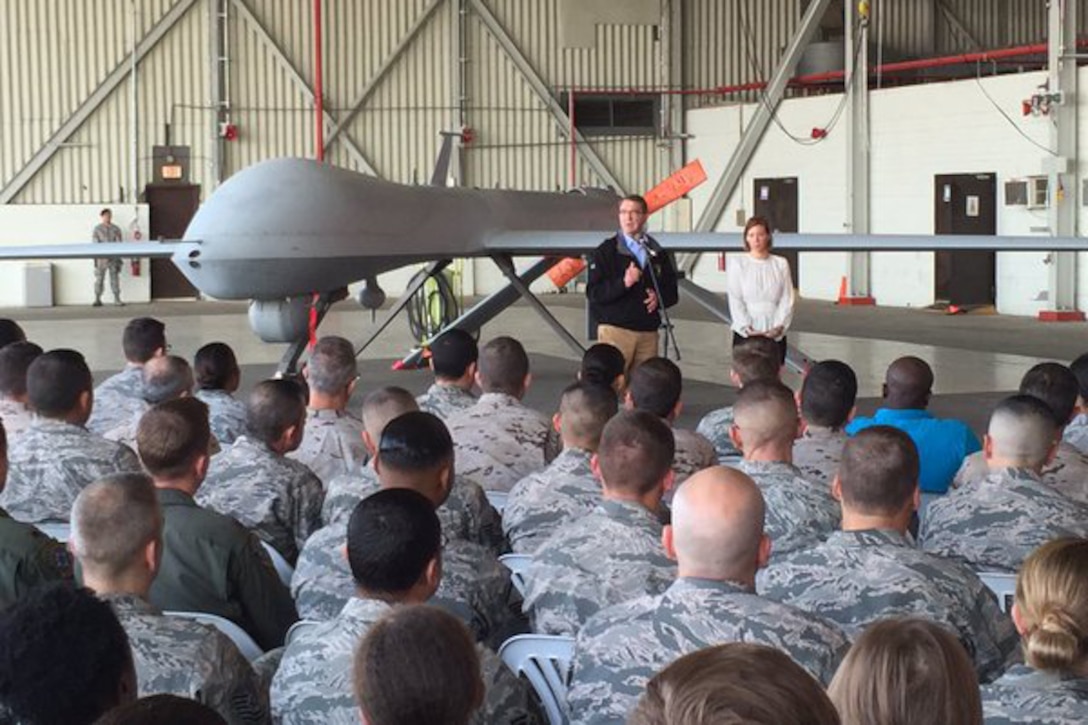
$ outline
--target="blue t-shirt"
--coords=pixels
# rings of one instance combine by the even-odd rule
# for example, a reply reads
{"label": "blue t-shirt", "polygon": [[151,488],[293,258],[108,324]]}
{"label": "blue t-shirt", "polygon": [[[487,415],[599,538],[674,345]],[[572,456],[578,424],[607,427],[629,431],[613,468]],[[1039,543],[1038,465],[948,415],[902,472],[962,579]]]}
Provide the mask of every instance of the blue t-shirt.
{"label": "blue t-shirt", "polygon": [[942,494],[946,492],[965,457],[982,449],[981,445],[972,430],[960,420],[934,418],[928,411],[919,409],[895,409],[879,408],[873,417],[859,417],[850,422],[844,430],[851,436],[864,429],[876,425],[888,425],[902,430],[912,438],[918,450],[920,458],[920,487],[922,492]]}

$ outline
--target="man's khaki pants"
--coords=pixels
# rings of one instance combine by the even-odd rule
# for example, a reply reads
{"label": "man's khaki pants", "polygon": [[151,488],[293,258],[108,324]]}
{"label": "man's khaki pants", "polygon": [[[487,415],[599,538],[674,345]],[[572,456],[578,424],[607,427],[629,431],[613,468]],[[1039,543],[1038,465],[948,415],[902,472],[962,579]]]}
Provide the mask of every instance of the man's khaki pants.
{"label": "man's khaki pants", "polygon": [[624,374],[629,379],[631,370],[639,364],[651,358],[658,356],[659,344],[659,333],[655,331],[649,332],[635,331],[607,324],[599,324],[598,329],[598,342],[611,344],[616,347],[623,353],[626,363]]}

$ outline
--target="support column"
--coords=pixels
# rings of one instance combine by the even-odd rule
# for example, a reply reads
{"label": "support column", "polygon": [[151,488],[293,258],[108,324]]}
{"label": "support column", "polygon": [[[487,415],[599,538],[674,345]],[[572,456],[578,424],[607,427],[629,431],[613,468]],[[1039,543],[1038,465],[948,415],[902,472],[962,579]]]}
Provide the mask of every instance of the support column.
{"label": "support column", "polygon": [[[1048,191],[1049,195],[1048,218],[1051,235],[1057,237],[1074,237],[1077,233],[1077,75],[1076,58],[1077,4],[1071,0],[1051,0],[1048,4],[1048,82],[1050,95],[1051,144],[1056,156],[1044,158],[1044,168],[1048,175]],[[1082,321],[1086,315],[1076,307],[1077,252],[1055,252],[1050,253],[1048,288],[1049,309],[1039,312],[1039,319],[1046,321]]]}
{"label": "support column", "polygon": [[[847,170],[846,179],[848,219],[846,226],[849,234],[870,234],[870,155],[868,67],[868,34],[869,20],[868,11],[862,16],[855,2],[845,2],[844,81],[848,107],[847,121],[848,125]],[[847,287],[841,292],[837,303],[844,305],[871,305],[875,303],[870,291],[870,253],[866,251],[849,252]]]}

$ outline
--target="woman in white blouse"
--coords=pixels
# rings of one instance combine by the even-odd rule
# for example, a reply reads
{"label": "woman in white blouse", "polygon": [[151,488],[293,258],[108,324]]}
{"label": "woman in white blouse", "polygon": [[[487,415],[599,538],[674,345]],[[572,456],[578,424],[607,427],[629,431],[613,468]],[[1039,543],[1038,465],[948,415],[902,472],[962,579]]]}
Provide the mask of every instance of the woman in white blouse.
{"label": "woman in white blouse", "polygon": [[727,291],[732,324],[734,347],[750,337],[760,336],[769,338],[778,343],[783,363],[786,355],[786,334],[792,320],[794,300],[794,291],[787,259],[771,254],[773,242],[768,221],[761,217],[751,217],[745,225],[744,240],[745,255],[730,255],[727,267]]}

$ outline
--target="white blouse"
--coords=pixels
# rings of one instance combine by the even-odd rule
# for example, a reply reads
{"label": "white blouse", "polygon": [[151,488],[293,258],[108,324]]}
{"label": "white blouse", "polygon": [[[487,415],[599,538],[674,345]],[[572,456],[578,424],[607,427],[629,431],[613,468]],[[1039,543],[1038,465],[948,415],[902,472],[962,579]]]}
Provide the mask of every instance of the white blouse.
{"label": "white blouse", "polygon": [[757,259],[746,253],[727,255],[727,292],[733,330],[742,336],[747,336],[749,331],[762,332],[781,325],[783,337],[791,324],[794,302],[794,291],[787,260],[781,256],[771,255],[765,259]]}

